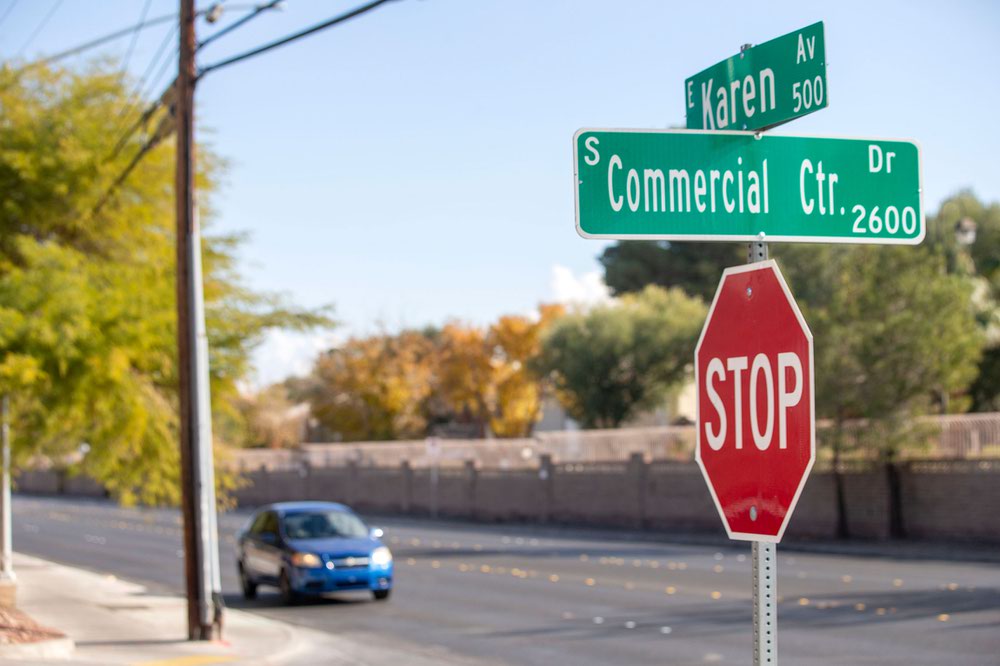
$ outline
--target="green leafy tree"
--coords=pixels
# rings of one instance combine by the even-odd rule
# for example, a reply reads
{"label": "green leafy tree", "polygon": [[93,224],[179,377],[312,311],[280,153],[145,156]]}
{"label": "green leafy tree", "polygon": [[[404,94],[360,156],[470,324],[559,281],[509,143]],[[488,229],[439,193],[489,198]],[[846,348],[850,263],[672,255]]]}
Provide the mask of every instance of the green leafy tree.
{"label": "green leafy tree", "polygon": [[637,294],[627,294],[611,304],[594,307],[591,311],[571,313],[555,321],[543,340],[542,350],[535,367],[553,382],[559,399],[570,415],[586,427],[610,428],[619,426],[642,410],[656,406],[670,387],[683,379],[689,371],[696,342],[706,314],[705,305],[698,299],[687,296],[679,289],[666,290],[650,285]]}
{"label": "green leafy tree", "polygon": [[[0,334],[0,390],[13,396],[14,445],[19,460],[38,454],[57,459],[86,442],[90,450],[78,467],[108,487],[122,502],[170,503],[178,501],[177,379],[174,268],[173,144],[167,142],[149,152],[140,165],[108,198],[109,188],[146,139],[139,132],[116,154],[114,148],[122,134],[121,119],[129,94],[117,71],[99,66],[83,72],[37,66],[19,71],[3,65],[0,71]],[[250,352],[270,326],[308,327],[329,324],[325,314],[288,308],[276,297],[247,290],[236,271],[234,255],[240,237],[207,237],[203,244],[206,305],[210,340],[213,409],[222,422],[239,416],[234,404],[237,383],[249,368]],[[225,165],[206,148],[200,148],[198,183],[202,220],[211,221],[210,200]],[[224,441],[227,427],[215,429]]]}
{"label": "green leafy tree", "polygon": [[723,268],[746,262],[746,245],[730,243],[671,243],[663,241],[623,241],[606,248],[599,259],[605,270],[605,281],[614,295],[641,291],[648,285],[657,285],[665,288],[678,287],[690,295],[698,296],[707,302],[712,300]]}
{"label": "green leafy tree", "polygon": [[977,322],[984,335],[984,348],[977,375],[969,391],[972,410],[979,411],[1000,411],[1000,203],[984,204],[969,191],[962,191],[945,201],[936,215],[928,219],[928,233],[926,243],[943,257],[949,273],[967,277],[972,283],[974,308]]}
{"label": "green leafy tree", "polygon": [[[981,333],[975,322],[971,283],[965,277],[946,274],[944,257],[928,248],[864,246],[812,247],[783,248],[793,292],[807,295],[799,300],[814,335],[816,374],[816,404],[819,417],[832,420],[828,442],[833,458],[841,535],[847,536],[844,490],[839,461],[858,443],[876,451],[885,464],[894,501],[889,525],[894,534],[901,534],[898,478],[893,464],[903,451],[927,439],[916,417],[933,410],[943,396],[962,393],[975,376],[982,343]],[[847,438],[847,422],[859,420],[867,423],[858,440]]]}

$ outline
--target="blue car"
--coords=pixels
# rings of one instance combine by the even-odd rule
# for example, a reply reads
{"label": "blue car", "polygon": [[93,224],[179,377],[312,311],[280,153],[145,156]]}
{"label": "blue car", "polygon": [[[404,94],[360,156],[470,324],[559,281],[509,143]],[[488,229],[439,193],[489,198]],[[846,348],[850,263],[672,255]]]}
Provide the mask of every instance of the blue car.
{"label": "blue car", "polygon": [[376,600],[388,600],[393,584],[393,561],[391,552],[380,540],[382,529],[368,527],[354,512],[344,505],[328,502],[287,502],[268,505],[257,510],[238,535],[237,551],[239,575],[245,599],[255,599],[259,584],[277,586],[285,603],[293,604],[301,597],[341,591],[370,590]]}

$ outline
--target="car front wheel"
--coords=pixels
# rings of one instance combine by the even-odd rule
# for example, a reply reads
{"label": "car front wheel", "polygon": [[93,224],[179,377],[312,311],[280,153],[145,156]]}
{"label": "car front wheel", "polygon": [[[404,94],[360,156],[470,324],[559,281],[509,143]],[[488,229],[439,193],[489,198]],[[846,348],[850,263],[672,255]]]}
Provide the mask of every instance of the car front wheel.
{"label": "car front wheel", "polygon": [[248,576],[242,563],[239,566],[239,575],[244,599],[249,600],[255,599],[257,595],[257,584],[252,581]]}
{"label": "car front wheel", "polygon": [[298,595],[293,589],[287,572],[283,570],[281,573],[279,580],[279,589],[282,600],[285,605],[293,605],[297,603],[299,599]]}
{"label": "car front wheel", "polygon": [[373,590],[373,595],[375,600],[382,601],[387,600],[390,596],[391,589],[383,589],[379,590]]}

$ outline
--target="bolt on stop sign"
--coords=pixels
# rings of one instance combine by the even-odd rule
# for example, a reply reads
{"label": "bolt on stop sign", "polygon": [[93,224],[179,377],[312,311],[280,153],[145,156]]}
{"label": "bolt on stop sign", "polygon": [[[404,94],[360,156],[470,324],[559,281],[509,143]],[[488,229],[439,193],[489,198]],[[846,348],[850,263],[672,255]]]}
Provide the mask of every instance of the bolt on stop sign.
{"label": "bolt on stop sign", "polygon": [[695,367],[697,394],[697,435],[696,458],[730,538],[743,540],[779,542],[815,459],[813,344],[811,333],[774,260],[725,269],[696,348]]}

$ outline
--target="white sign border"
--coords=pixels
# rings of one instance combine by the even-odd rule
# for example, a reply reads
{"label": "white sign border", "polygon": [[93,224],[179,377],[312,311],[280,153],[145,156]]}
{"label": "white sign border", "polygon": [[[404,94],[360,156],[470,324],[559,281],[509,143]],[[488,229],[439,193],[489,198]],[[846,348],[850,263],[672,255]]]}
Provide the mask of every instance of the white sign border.
{"label": "white sign border", "polygon": [[731,235],[707,234],[592,234],[583,230],[580,224],[579,190],[581,182],[578,167],[578,139],[581,134],[591,132],[643,133],[650,134],[707,134],[716,135],[725,134],[745,136],[765,136],[762,131],[704,130],[669,129],[607,128],[587,128],[579,128],[573,135],[573,175],[575,224],[578,235],[586,239],[609,240],[656,240],[710,242],[750,242],[755,241],[774,242],[889,245],[919,245],[925,238],[927,230],[923,182],[923,164],[919,142],[907,139],[864,137],[770,134],[766,137],[782,137],[808,139],[845,139],[862,141],[907,143],[913,145],[917,152],[918,170],[918,194],[920,210],[921,231],[917,237],[901,239],[885,237],[849,236],[770,236],[763,233],[756,235],[735,234]]}
{"label": "white sign border", "polygon": [[[796,506],[802,491],[814,465],[816,457],[815,413],[815,375],[813,335],[775,261],[766,261],[726,268],[721,278],[707,316],[695,350],[694,361],[696,396],[696,441],[695,460],[699,467],[729,538],[735,540],[767,542],[776,544],[780,542]],[[775,275],[808,341],[809,357],[810,399],[811,418],[810,429],[810,458],[791,502],[785,514],[777,535],[773,536],[731,531],[730,526],[701,457],[702,434],[700,377],[698,367],[698,358],[708,326],[711,320],[723,286],[728,276],[759,270],[771,270]]]}

